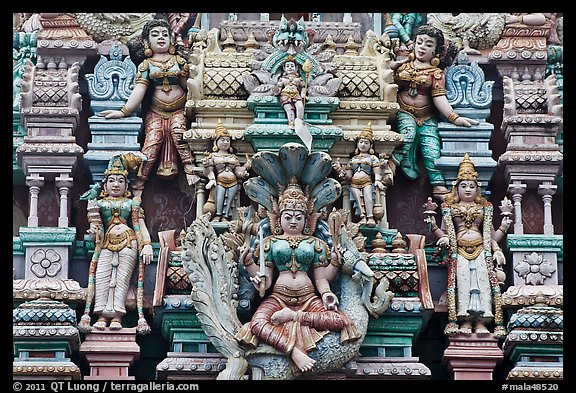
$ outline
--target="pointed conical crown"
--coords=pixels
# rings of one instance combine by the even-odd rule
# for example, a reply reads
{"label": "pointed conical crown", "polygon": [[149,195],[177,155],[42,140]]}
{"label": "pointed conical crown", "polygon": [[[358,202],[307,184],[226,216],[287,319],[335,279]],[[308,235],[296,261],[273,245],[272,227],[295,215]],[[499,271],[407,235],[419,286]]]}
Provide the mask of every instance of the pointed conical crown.
{"label": "pointed conical crown", "polygon": [[373,133],[371,125],[371,121],[370,123],[369,121],[367,125],[357,137],[357,139],[367,139],[371,141],[373,140]]}
{"label": "pointed conical crown", "polygon": [[104,176],[106,177],[109,175],[123,175],[124,177],[128,177],[128,172],[125,168],[122,162],[122,157],[119,155],[112,157],[109,161],[107,169],[104,172]]}
{"label": "pointed conical crown", "polygon": [[217,140],[221,137],[228,137],[230,138],[231,136],[227,129],[221,121],[219,118],[215,129],[215,138],[213,139]]}
{"label": "pointed conical crown", "polygon": [[466,153],[463,160],[460,164],[456,181],[459,182],[463,180],[470,180],[477,181],[478,175],[473,164],[469,158],[468,152]]}
{"label": "pointed conical crown", "polygon": [[279,199],[279,211],[281,212],[285,210],[293,210],[306,211],[307,203],[308,198],[306,196],[301,187],[298,183],[296,176],[292,176],[289,183],[286,188],[281,195]]}

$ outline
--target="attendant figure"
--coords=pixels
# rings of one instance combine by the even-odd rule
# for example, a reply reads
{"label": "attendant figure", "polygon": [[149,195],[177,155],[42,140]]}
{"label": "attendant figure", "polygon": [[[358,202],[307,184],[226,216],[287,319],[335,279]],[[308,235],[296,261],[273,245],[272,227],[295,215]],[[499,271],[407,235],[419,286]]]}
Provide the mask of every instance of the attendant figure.
{"label": "attendant figure", "polygon": [[189,76],[189,67],[186,60],[176,52],[176,48],[168,22],[163,19],[154,19],[147,23],[142,30],[141,40],[133,44],[135,58],[138,50],[143,51],[143,60],[138,66],[135,86],[123,109],[102,111],[100,115],[108,119],[128,117],[143,101],[149,88],[153,89],[150,109],[145,115],[145,140],[141,150],[147,158],[134,186],[134,191],[139,197],[142,193],[145,181],[149,179],[152,169],[158,164],[156,173],[159,177],[167,179],[172,178],[178,174],[178,164],[177,155],[181,158],[188,184],[194,184],[200,179],[193,171],[194,158],[189,146],[182,136],[188,127],[184,109],[187,96],[187,80]]}
{"label": "attendant figure", "polygon": [[407,59],[397,62],[393,62],[391,66],[395,71],[395,80],[399,87],[398,96],[398,101],[400,108],[396,116],[396,130],[404,136],[404,143],[393,152],[389,165],[395,174],[398,165],[406,176],[413,180],[418,178],[420,174],[418,155],[420,155],[429,180],[433,187],[433,194],[441,199],[448,192],[443,174],[436,166],[436,161],[440,158],[441,144],[437,129],[438,125],[438,114],[443,115],[450,122],[456,125],[469,127],[478,124],[479,121],[460,116],[453,110],[446,97],[444,68],[451,63],[455,54],[455,47],[449,42],[445,43],[442,31],[429,25],[422,25],[417,30],[414,45],[414,50]]}
{"label": "attendant figure", "polygon": [[294,123],[296,118],[303,120],[304,118],[304,102],[307,98],[306,91],[306,84],[303,78],[299,75],[296,61],[289,56],[283,64],[283,73],[279,78],[277,84],[274,89],[275,94],[279,96],[280,103],[286,113],[289,127],[293,129],[295,125]]}
{"label": "attendant figure", "polygon": [[[310,234],[314,229],[307,212],[312,211],[311,202],[294,176],[285,189],[280,191],[280,196],[277,204],[279,223],[271,222],[273,235],[263,239],[253,252],[247,252],[244,264],[255,287],[266,289],[272,287],[272,292],[264,299],[255,312],[250,322],[243,325],[236,335],[237,340],[248,347],[255,348],[261,340],[287,355],[302,372],[310,371],[316,361],[309,356],[309,352],[314,350],[318,341],[329,331],[339,331],[341,343],[359,339],[361,335],[352,321],[343,311],[338,309],[338,297],[331,291],[330,283],[339,271],[339,264],[336,253],[332,252],[324,241]],[[273,278],[277,273],[277,279],[273,283]]]}
{"label": "attendant figure", "polygon": [[[104,173],[103,187],[99,198],[93,197],[88,200],[88,219],[90,226],[87,233],[94,237],[96,246],[90,266],[85,313],[78,325],[82,332],[91,331],[92,327],[103,331],[107,326],[112,330],[122,329],[122,319],[126,312],[126,301],[132,276],[137,265],[139,267],[137,297],[137,304],[139,317],[137,330],[141,335],[150,332],[150,328],[145,319],[142,311],[144,266],[150,264],[153,258],[153,252],[150,235],[144,220],[144,214],[139,197],[132,197],[128,187],[128,175],[126,160],[124,156],[114,156]],[[91,328],[90,324],[90,309],[93,297],[94,302],[93,313],[99,317]]]}
{"label": "attendant figure", "polygon": [[375,154],[373,147],[373,133],[370,122],[367,127],[356,137],[356,148],[351,158],[347,167],[343,168],[339,161],[333,165],[341,179],[350,182],[350,193],[354,203],[356,215],[360,217],[359,224],[375,228],[376,224],[373,212],[376,199],[377,198],[376,191],[385,189],[383,182],[383,171],[381,165],[381,161]]}
{"label": "attendant figure", "polygon": [[231,135],[219,119],[215,130],[213,150],[203,161],[204,173],[209,180],[206,186],[208,190],[215,188],[214,194],[215,212],[211,221],[230,221],[232,217],[232,208],[240,185],[240,181],[248,178],[248,171],[251,165],[249,159],[246,164],[241,166],[237,157],[231,145]]}
{"label": "attendant figure", "polygon": [[504,216],[498,229],[494,231],[493,222],[493,205],[481,195],[477,172],[467,153],[460,165],[455,184],[442,205],[442,229],[438,227],[432,210],[428,209],[425,221],[429,224],[432,232],[438,239],[437,246],[448,249],[448,323],[444,332],[449,335],[460,334],[468,335],[474,332],[478,334],[489,334],[488,324],[494,323],[494,336],[499,337],[505,335],[498,272],[506,262],[505,258],[498,244],[504,237],[512,221],[508,214]]}

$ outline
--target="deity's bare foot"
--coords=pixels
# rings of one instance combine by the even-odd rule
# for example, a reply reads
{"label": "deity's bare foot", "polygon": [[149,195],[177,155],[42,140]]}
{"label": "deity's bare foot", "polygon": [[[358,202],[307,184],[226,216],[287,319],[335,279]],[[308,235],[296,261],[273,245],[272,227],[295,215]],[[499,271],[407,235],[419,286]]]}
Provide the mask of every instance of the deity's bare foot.
{"label": "deity's bare foot", "polygon": [[311,358],[304,352],[295,346],[291,354],[291,358],[298,368],[303,372],[310,371],[315,364],[317,362]]}
{"label": "deity's bare foot", "polygon": [[110,326],[109,326],[111,330],[118,330],[122,329],[122,325],[120,320],[118,319],[113,319],[110,324]]}
{"label": "deity's bare foot", "polygon": [[490,334],[490,331],[486,328],[484,324],[480,322],[477,322],[476,325],[475,332],[479,335],[486,335]]}
{"label": "deity's bare foot", "polygon": [[364,216],[362,216],[358,223],[360,225],[365,225],[367,222],[367,218]]}
{"label": "deity's bare foot", "polygon": [[95,323],[94,323],[93,327],[100,330],[104,330],[106,327],[106,323],[107,323],[106,319],[102,318],[101,318]]}
{"label": "deity's bare foot", "polygon": [[284,309],[278,311],[273,314],[271,318],[271,322],[275,325],[278,325],[292,320],[296,313],[296,312],[286,307],[282,308]]}
{"label": "deity's bare foot", "polygon": [[373,217],[371,216],[367,218],[366,225],[369,227],[375,227],[376,225],[376,223]]}
{"label": "deity's bare foot", "polygon": [[465,322],[460,326],[459,331],[462,334],[466,335],[470,335],[472,332],[472,328],[471,323],[467,321],[468,322]]}

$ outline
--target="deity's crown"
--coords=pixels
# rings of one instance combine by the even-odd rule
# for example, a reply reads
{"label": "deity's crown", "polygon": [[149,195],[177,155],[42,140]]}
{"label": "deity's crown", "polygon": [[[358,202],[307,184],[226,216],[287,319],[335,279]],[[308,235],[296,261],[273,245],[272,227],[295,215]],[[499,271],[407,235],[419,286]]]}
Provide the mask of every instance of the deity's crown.
{"label": "deity's crown", "polygon": [[215,129],[215,140],[217,140],[221,137],[226,137],[230,138],[231,136],[229,132],[219,118]]}
{"label": "deity's crown", "polygon": [[107,169],[103,172],[105,177],[109,175],[122,175],[127,178],[128,176],[128,172],[125,168],[122,162],[122,159],[120,155],[119,155],[112,157],[109,161]]}
{"label": "deity's crown", "polygon": [[457,183],[463,180],[472,180],[477,182],[478,175],[473,164],[469,158],[468,152],[466,153],[463,160],[460,164],[456,180]]}
{"label": "deity's crown", "polygon": [[286,188],[283,192],[279,199],[279,211],[290,210],[307,211],[307,203],[308,199],[303,191],[301,187],[298,183],[296,176],[292,176],[290,182]]}
{"label": "deity's crown", "polygon": [[367,126],[365,127],[357,137],[357,141],[359,139],[367,139],[371,141],[373,140],[373,131],[371,126],[371,122],[368,122]]}

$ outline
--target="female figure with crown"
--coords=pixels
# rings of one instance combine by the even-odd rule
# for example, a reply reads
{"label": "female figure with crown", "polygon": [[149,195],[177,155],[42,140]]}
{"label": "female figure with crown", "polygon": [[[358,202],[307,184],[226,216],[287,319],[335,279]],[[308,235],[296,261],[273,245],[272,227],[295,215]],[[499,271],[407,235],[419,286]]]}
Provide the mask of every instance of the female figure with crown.
{"label": "female figure with crown", "polygon": [[[138,156],[128,157],[119,155],[111,158],[108,167],[104,173],[103,188],[99,198],[88,199],[88,219],[90,226],[87,232],[95,237],[96,246],[90,266],[87,298],[85,312],[79,324],[79,329],[84,332],[89,332],[93,328],[104,330],[107,326],[112,330],[122,329],[122,318],[126,313],[126,300],[132,275],[138,261],[140,262],[137,295],[137,304],[139,316],[137,331],[141,334],[150,333],[150,328],[142,312],[144,265],[152,262],[153,254],[150,235],[144,220],[144,214],[139,197],[131,198],[131,193],[128,189],[128,172],[126,168],[130,163],[130,159]],[[90,326],[90,312],[92,297],[94,301],[94,314],[99,316],[94,325]]]}
{"label": "female figure with crown", "polygon": [[355,203],[356,212],[360,219],[359,224],[371,227],[376,226],[373,213],[375,201],[375,189],[384,190],[383,177],[380,159],[375,154],[373,147],[373,133],[370,121],[367,126],[356,138],[356,148],[349,162],[348,166],[344,169],[338,160],[334,165],[334,167],[338,173],[340,178],[350,182],[350,193]]}
{"label": "female figure with crown", "polygon": [[[340,343],[360,339],[360,334],[353,322],[342,310],[338,309],[338,297],[331,291],[330,283],[335,277],[339,269],[339,265],[336,254],[332,252],[326,242],[312,235],[316,224],[312,214],[314,201],[304,192],[294,176],[286,187],[280,190],[278,201],[274,203],[274,212],[271,216],[270,224],[273,235],[263,238],[254,251],[252,260],[250,252],[244,263],[254,285],[258,288],[262,283],[268,290],[272,285],[272,278],[277,270],[278,276],[273,286],[271,294],[261,303],[250,321],[243,325],[236,335],[236,339],[242,344],[255,348],[260,340],[288,355],[301,372],[310,371],[316,362],[307,354],[316,348],[316,343],[330,331],[340,332]],[[266,273],[261,273],[256,262],[262,257]]]}
{"label": "female figure with crown", "polygon": [[232,146],[231,145],[231,136],[227,129],[219,119],[214,133],[213,152],[206,156],[203,161],[204,173],[209,180],[205,188],[209,190],[215,187],[214,199],[215,205],[215,214],[211,221],[228,221],[232,218],[232,214],[231,210],[234,200],[239,188],[239,180],[243,180],[247,178],[250,167],[250,160],[241,166]]}
{"label": "female figure with crown", "polygon": [[389,163],[394,173],[398,165],[407,177],[413,180],[420,176],[420,171],[418,165],[418,154],[420,154],[434,194],[441,198],[449,191],[445,186],[445,179],[441,172],[436,167],[436,162],[440,157],[441,143],[437,132],[438,124],[438,114],[442,115],[450,122],[456,125],[469,127],[478,124],[477,120],[459,116],[453,109],[446,96],[444,68],[451,64],[455,54],[455,46],[449,42],[445,42],[442,31],[429,25],[422,25],[416,31],[413,52],[404,60],[392,63],[391,68],[395,70],[395,81],[399,87],[398,96],[399,110],[396,116],[396,130],[404,136],[404,143],[394,151]]}
{"label": "female figure with crown", "polygon": [[182,137],[188,125],[184,110],[187,92],[187,80],[189,76],[189,66],[186,60],[177,53],[170,26],[165,19],[153,19],[144,26],[140,39],[132,43],[131,56],[144,59],[138,65],[135,87],[125,105],[119,110],[104,110],[99,114],[108,119],[128,117],[143,101],[151,84],[153,88],[150,109],[145,116],[145,141],[141,150],[147,158],[134,186],[134,192],[140,197],[144,183],[149,177],[152,169],[158,162],[157,175],[163,178],[172,178],[178,174],[177,152],[183,164],[188,183],[193,185],[199,178],[193,171],[194,158],[187,143]]}
{"label": "female figure with crown", "polygon": [[478,334],[490,334],[486,324],[494,322],[494,337],[501,337],[506,334],[503,319],[500,288],[495,268],[500,268],[506,263],[505,258],[498,244],[503,238],[511,223],[511,218],[505,214],[498,229],[494,231],[493,222],[493,205],[481,195],[478,175],[467,153],[459,167],[457,178],[450,193],[446,197],[442,205],[442,229],[437,226],[434,216],[428,208],[426,222],[430,224],[432,232],[438,239],[437,246],[448,248],[448,322],[444,332],[449,335],[462,334],[471,335],[475,323],[474,331]]}

